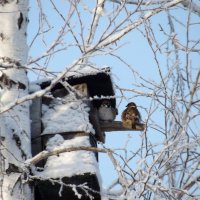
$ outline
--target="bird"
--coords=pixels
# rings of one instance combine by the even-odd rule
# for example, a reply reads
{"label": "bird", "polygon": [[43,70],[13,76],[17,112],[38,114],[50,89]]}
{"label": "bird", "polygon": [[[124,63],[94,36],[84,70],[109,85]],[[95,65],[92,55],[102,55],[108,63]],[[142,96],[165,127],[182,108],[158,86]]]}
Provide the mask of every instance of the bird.
{"label": "bird", "polygon": [[131,103],[128,103],[125,110],[123,111],[121,116],[122,122],[123,127],[131,129],[135,129],[136,128],[136,124],[137,124],[141,122],[141,117],[140,113],[137,108],[137,105],[133,102],[129,102]]}
{"label": "bird", "polygon": [[110,101],[108,100],[103,100],[99,108],[98,109],[98,116],[101,122],[102,121],[110,121],[108,122],[114,121],[114,120],[116,117],[117,113],[117,109],[113,107],[112,106]]}

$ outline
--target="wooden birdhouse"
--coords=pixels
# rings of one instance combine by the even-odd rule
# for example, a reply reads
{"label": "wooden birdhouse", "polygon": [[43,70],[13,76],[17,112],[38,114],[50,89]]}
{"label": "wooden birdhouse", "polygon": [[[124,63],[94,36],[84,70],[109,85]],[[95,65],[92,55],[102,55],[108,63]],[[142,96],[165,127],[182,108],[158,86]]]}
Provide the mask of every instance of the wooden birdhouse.
{"label": "wooden birdhouse", "polygon": [[[92,69],[90,68],[85,70],[76,72],[69,72],[67,76],[58,83],[52,88],[50,93],[46,95],[41,98],[37,98],[33,100],[31,107],[32,133],[33,155],[34,155],[44,149],[45,144],[49,137],[50,136],[60,132],[58,130],[54,130],[50,127],[45,127],[45,125],[42,121],[42,110],[44,110],[44,107],[50,105],[56,99],[60,101],[68,96],[73,92],[76,98],[81,101],[88,106],[89,119],[94,131],[92,135],[91,142],[96,143],[96,141],[105,142],[105,132],[120,131],[130,131],[128,130],[140,131],[144,130],[144,124],[136,124],[135,129],[124,128],[121,121],[115,121],[114,118],[110,120],[103,120],[99,118],[99,109],[103,101],[108,101],[112,109],[116,110],[116,116],[117,114],[116,102],[115,93],[113,88],[113,84],[110,72],[110,68],[98,69]],[[73,124],[71,125],[71,120],[68,122],[62,122],[65,123],[69,123],[69,127],[68,131],[62,131],[62,135],[66,138],[72,138],[78,135],[84,135],[86,130],[76,130],[72,128]],[[45,80],[38,83],[34,83],[41,89],[45,89],[47,87],[51,84],[51,80]],[[51,129],[51,133],[46,130]],[[97,146],[94,143],[93,146]]]}
{"label": "wooden birdhouse", "polygon": [[[117,114],[115,93],[113,88],[113,84],[110,72],[110,68],[98,69],[94,69],[90,67],[83,68],[73,72],[68,72],[66,77],[56,84],[54,86],[49,93],[40,98],[33,99],[30,110],[32,123],[31,125],[32,139],[32,153],[34,155],[47,148],[51,148],[51,145],[56,143],[61,144],[70,140],[69,144],[76,140],[78,141],[89,137],[89,144],[86,145],[97,147],[97,141],[105,143],[105,132],[131,130],[123,127],[121,122],[114,121]],[[45,199],[57,199],[58,188],[57,190],[47,181],[40,181],[37,185],[37,189],[41,197],[37,199]],[[44,89],[51,85],[51,80],[45,80],[32,84],[33,92],[35,91],[35,88]],[[91,183],[91,187],[96,187],[92,189],[99,190],[97,178],[93,173],[92,175],[88,175],[89,179],[87,180]],[[71,179],[65,177],[65,182],[76,182],[78,174],[76,177],[71,177]],[[55,189],[55,194],[47,195],[45,191],[49,190],[49,188]],[[140,124],[134,130],[143,130],[144,126]],[[46,161],[41,163],[37,166],[44,166]],[[69,195],[70,191],[63,195],[63,200],[67,194]],[[84,183],[84,177],[79,177],[79,181],[83,179]],[[95,152],[96,159],[98,160],[98,156]],[[75,197],[71,197],[71,200],[76,199]],[[49,142],[54,139],[54,143]],[[82,143],[87,143],[87,138],[86,140]],[[95,199],[99,199],[99,197],[95,197]],[[58,157],[56,159],[60,162]],[[80,162],[78,160],[73,162]],[[73,158],[76,159],[82,159],[80,158]]]}

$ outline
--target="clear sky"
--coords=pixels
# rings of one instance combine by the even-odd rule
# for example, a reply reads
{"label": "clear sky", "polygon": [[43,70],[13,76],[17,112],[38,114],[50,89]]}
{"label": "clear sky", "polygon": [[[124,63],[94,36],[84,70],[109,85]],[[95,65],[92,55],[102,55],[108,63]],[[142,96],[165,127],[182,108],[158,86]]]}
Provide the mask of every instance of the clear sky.
{"label": "clear sky", "polygon": [[[134,30],[117,43],[115,48],[120,47],[115,53],[122,58],[125,62],[129,64],[130,68],[122,63],[118,58],[107,55],[102,55],[94,57],[92,60],[96,65],[102,67],[106,65],[112,69],[114,83],[123,88],[130,89],[134,89],[146,92],[147,88],[137,87],[142,81],[137,74],[133,74],[132,69],[138,72],[144,79],[153,81],[158,84],[159,84],[161,80],[159,76],[159,72],[151,49],[148,44],[147,39],[140,33],[144,31],[144,26],[140,26],[139,28]],[[29,56],[33,58],[43,54],[48,47],[53,43],[63,25],[63,21],[55,12],[49,4],[47,0],[42,1],[50,26],[45,25],[46,35],[36,38],[33,46],[31,47]],[[121,149],[127,145],[128,151],[134,152],[141,146],[141,137],[144,136],[141,132],[126,131],[128,132],[115,132],[106,134],[106,147],[110,148]],[[48,70],[56,71],[59,72],[71,63],[81,54],[76,47],[70,47],[69,49],[59,52],[48,60],[44,60],[40,62],[41,66],[47,66]],[[123,98],[116,88],[117,104],[119,114],[116,119],[121,120],[121,112],[129,101],[133,101],[137,104],[142,115],[142,119],[146,120],[149,107],[151,102],[148,97],[142,97],[132,92],[126,92]],[[164,12],[152,18],[151,22],[155,35],[155,37],[159,44],[166,42],[166,38],[160,28],[160,24],[168,33],[169,29],[166,12]],[[104,186],[108,186],[112,181],[116,175],[112,165],[108,157],[104,155],[100,155],[99,164]],[[38,16],[39,8],[33,3],[36,1],[30,1],[30,21],[28,31],[28,42],[30,44],[38,30]],[[180,22],[185,22],[188,16],[188,14],[181,9],[177,9],[171,12],[178,20],[175,25],[179,40],[184,43],[185,41],[186,31],[183,27]],[[164,50],[158,54],[158,59],[162,66],[162,72],[165,76],[167,72],[167,54]],[[153,129],[149,129],[148,136],[153,143],[163,140],[163,136]],[[159,110],[152,116],[158,125],[163,125],[163,110]],[[69,10],[64,1],[59,0],[57,4],[60,11],[66,16]],[[195,25],[190,34],[190,38],[200,39],[200,28],[197,29]],[[91,21],[82,9],[81,15],[86,30]],[[192,65],[197,68],[199,67],[199,54],[194,54],[192,59]],[[71,43],[72,37],[68,36],[69,34],[64,39],[63,44]],[[33,73],[29,73],[30,80],[35,80],[37,77]],[[78,24],[74,23],[76,32],[80,30]],[[192,15],[195,21],[199,20],[198,16]],[[183,64],[185,61],[185,55],[183,52],[182,59]],[[136,167],[136,163],[132,162],[131,165],[132,168]],[[101,22],[100,27],[104,25],[105,22]],[[124,156],[124,151],[118,151]],[[173,60],[168,60],[169,62],[173,62]],[[110,12],[106,8],[106,12]],[[124,45],[121,48],[120,45]]]}

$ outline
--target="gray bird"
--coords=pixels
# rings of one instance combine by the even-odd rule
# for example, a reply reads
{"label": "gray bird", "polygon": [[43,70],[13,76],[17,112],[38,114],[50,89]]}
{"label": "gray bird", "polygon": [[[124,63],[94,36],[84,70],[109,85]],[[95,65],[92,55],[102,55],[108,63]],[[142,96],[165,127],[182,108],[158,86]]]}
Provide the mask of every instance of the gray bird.
{"label": "gray bird", "polygon": [[103,100],[98,110],[98,116],[101,121],[114,121],[115,118],[117,114],[117,109],[112,107],[111,104],[112,103],[108,100]]}
{"label": "gray bird", "polygon": [[135,103],[133,102],[129,102],[131,103],[128,103],[126,107],[127,107],[122,113],[122,117],[121,115],[122,120],[122,124],[125,128],[134,129],[136,128],[136,124],[141,123],[141,116],[139,112]]}

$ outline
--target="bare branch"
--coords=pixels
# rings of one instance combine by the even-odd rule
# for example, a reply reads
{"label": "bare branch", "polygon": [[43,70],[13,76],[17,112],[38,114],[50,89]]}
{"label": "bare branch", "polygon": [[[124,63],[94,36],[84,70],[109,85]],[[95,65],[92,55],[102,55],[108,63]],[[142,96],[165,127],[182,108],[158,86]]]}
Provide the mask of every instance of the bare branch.
{"label": "bare branch", "polygon": [[88,151],[104,153],[112,152],[112,150],[108,149],[99,148],[93,147],[79,146],[81,147],[72,147],[68,148],[64,147],[65,148],[59,148],[55,150],[49,151],[45,150],[41,152],[32,158],[26,161],[25,163],[26,167],[30,167],[29,166],[37,164],[40,161],[46,159],[51,156],[56,155],[58,155],[62,153],[76,151]]}

